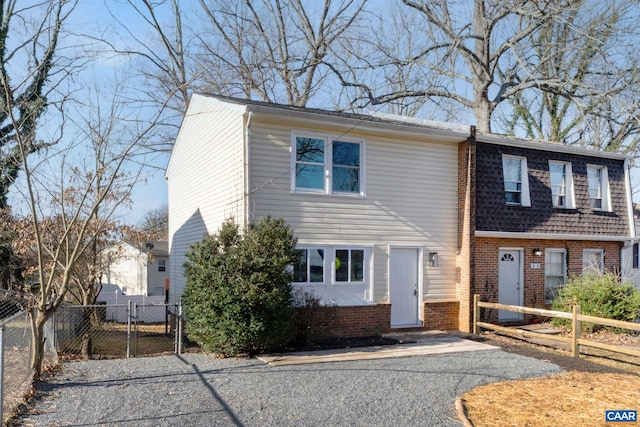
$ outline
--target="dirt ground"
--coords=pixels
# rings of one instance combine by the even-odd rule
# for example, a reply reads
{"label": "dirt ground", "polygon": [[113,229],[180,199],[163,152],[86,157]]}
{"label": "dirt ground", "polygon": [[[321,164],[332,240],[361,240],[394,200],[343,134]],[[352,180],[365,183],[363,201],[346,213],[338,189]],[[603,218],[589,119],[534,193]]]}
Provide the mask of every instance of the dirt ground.
{"label": "dirt ground", "polygon": [[[601,426],[605,425],[605,410],[640,410],[640,358],[598,351],[573,359],[568,351],[558,350],[539,342],[508,337],[493,333],[486,333],[474,339],[502,347],[506,351],[537,358],[559,365],[569,372],[542,378],[489,384],[470,391],[461,397],[468,418],[475,427],[486,426]],[[600,333],[595,336],[587,338],[612,344],[640,346],[640,336]],[[609,424],[610,425],[638,425],[637,423]]]}

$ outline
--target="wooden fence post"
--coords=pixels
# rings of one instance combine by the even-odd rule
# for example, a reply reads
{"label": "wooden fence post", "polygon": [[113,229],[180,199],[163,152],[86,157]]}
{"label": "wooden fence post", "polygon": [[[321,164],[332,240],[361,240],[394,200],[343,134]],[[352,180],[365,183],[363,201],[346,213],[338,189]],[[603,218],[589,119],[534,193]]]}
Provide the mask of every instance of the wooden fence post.
{"label": "wooden fence post", "polygon": [[479,320],[480,314],[478,303],[480,296],[479,294],[474,294],[473,301],[473,317],[474,315],[473,324],[473,334],[478,334],[478,328],[477,324]]}
{"label": "wooden fence post", "polygon": [[581,311],[580,305],[573,305],[572,328],[572,346],[571,344],[572,357],[579,358],[580,352],[580,347],[578,343],[578,339],[580,338],[581,332],[581,323],[578,319],[578,315],[582,312]]}

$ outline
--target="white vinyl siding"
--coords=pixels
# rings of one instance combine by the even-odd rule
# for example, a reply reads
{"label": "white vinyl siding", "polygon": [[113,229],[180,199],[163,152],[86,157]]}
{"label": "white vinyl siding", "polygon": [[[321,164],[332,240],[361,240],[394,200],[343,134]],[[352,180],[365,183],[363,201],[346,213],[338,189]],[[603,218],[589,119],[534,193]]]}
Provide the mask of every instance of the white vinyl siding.
{"label": "white vinyl siding", "polygon": [[[348,141],[366,141],[362,165],[367,194],[362,197],[333,197],[322,194],[291,192],[291,144],[292,132],[296,135],[340,135],[344,132],[331,127],[328,120],[325,128],[314,127],[304,128],[300,122],[273,124],[254,118],[251,123],[250,198],[249,204],[251,220],[267,215],[283,217],[292,228],[302,249],[306,245],[340,246],[345,248],[372,247],[373,271],[373,297],[362,294],[360,299],[387,303],[388,277],[388,245],[421,246],[428,252],[439,252],[439,266],[430,270],[423,282],[425,299],[456,299],[455,280],[451,279],[456,277],[455,262],[457,238],[457,216],[451,213],[457,211],[457,144],[449,142],[440,142],[436,140],[381,137],[373,133],[359,133],[357,128],[349,129],[349,136],[341,139]],[[348,290],[352,285],[340,287]]]}
{"label": "white vinyl siding", "polygon": [[170,255],[169,262],[171,302],[176,302],[182,294],[185,284],[182,267],[186,259],[185,255],[192,243],[202,240],[204,234],[217,232],[223,221],[232,217],[241,225],[244,220],[244,195],[245,191],[244,162],[244,109],[236,106],[230,107],[210,98],[194,95],[191,101],[172,154],[167,171],[168,187],[168,203],[170,207],[169,230]]}

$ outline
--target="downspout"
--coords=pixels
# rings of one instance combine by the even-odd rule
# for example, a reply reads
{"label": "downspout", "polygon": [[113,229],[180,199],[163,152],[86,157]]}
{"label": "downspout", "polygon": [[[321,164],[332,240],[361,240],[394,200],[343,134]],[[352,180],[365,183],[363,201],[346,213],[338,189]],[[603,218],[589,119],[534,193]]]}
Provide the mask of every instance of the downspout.
{"label": "downspout", "polygon": [[243,209],[244,220],[242,225],[247,226],[249,223],[249,216],[250,208],[249,210],[250,196],[249,168],[250,154],[250,137],[251,133],[250,129],[250,125],[253,114],[253,111],[248,111],[245,115],[246,124],[245,125],[244,151],[243,155],[244,159],[244,186]]}
{"label": "downspout", "polygon": [[[630,239],[624,242],[623,246],[620,249],[619,260],[620,258],[620,267],[623,278],[625,277],[625,273],[629,268],[633,266],[633,258],[634,256],[633,251],[634,243],[636,238],[635,227],[635,222],[633,212],[633,203],[631,193],[630,166],[631,167],[629,159],[628,158],[624,160],[624,169],[625,177],[624,175],[626,189],[625,193],[627,206],[627,214],[629,225],[629,233]],[[625,254],[629,252],[624,250],[630,247],[631,249],[631,259],[626,259]]]}
{"label": "downspout", "polygon": [[629,224],[629,231],[631,239],[631,244],[636,237],[635,227],[635,223],[633,213],[633,203],[631,194],[630,165],[628,157],[624,162],[625,182],[626,188],[626,192],[627,212]]}

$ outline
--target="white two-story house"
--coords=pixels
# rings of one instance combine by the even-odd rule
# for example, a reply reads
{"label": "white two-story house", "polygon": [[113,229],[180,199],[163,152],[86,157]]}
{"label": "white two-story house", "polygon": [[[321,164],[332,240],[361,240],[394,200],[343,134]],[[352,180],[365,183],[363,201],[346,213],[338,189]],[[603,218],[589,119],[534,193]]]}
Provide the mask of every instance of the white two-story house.
{"label": "white two-story house", "polygon": [[469,127],[438,128],[418,121],[408,122],[373,116],[347,114],[277,105],[215,96],[194,95],[182,124],[166,173],[168,184],[170,255],[170,298],[173,303],[182,295],[185,284],[182,267],[189,247],[206,233],[215,233],[226,219],[233,217],[241,226],[267,215],[284,218],[298,239],[298,262],[295,269],[295,284],[313,292],[327,304],[340,310],[347,323],[358,330],[348,330],[344,334],[363,335],[395,327],[444,326],[437,322],[449,322],[451,327],[457,328],[456,258],[458,243],[458,144],[469,139]]}

